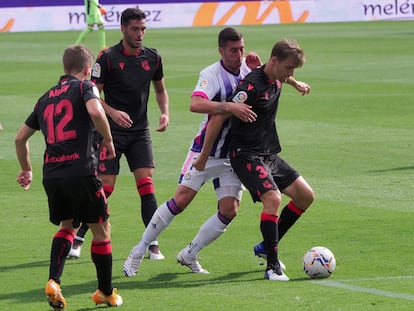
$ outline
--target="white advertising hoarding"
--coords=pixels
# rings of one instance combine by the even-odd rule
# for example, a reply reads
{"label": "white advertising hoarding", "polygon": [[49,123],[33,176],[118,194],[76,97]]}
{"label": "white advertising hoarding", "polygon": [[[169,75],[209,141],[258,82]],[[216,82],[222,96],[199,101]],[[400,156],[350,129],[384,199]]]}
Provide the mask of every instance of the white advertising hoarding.
{"label": "white advertising hoarding", "polygon": [[[281,1],[240,1],[208,2],[164,3],[145,3],[139,6],[148,15],[147,26],[153,28],[191,27],[200,26],[244,25],[326,22],[364,21],[381,20],[414,19],[414,0],[349,0],[345,1],[325,0],[285,0]],[[8,31],[13,32],[80,30],[85,28],[85,15],[83,6],[44,6],[22,7],[0,7],[0,32]],[[105,17],[105,25],[106,29],[119,28],[121,12],[132,4],[106,5],[108,13]]]}

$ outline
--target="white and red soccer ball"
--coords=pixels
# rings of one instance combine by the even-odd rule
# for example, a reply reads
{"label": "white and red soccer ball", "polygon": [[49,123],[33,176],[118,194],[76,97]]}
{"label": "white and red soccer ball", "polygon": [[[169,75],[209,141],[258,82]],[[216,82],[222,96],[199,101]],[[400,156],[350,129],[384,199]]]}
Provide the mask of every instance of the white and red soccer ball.
{"label": "white and red soccer ball", "polygon": [[329,277],[335,270],[336,266],[336,260],[334,255],[331,250],[325,247],[318,246],[310,249],[306,252],[302,260],[304,272],[312,279],[320,279]]}

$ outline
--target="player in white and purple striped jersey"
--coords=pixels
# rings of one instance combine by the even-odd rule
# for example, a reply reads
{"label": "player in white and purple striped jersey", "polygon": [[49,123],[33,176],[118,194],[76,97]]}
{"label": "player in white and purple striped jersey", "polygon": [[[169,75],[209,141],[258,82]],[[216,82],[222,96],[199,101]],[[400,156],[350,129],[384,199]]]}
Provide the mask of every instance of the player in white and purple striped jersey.
{"label": "player in white and purple striped jersey", "polygon": [[262,64],[257,54],[249,53],[244,60],[244,41],[242,35],[238,30],[229,27],[223,29],[218,35],[218,50],[221,56],[220,60],[201,71],[198,81],[191,97],[190,108],[191,112],[205,113],[206,117],[200,125],[199,130],[192,143],[182,168],[178,186],[174,195],[171,199],[158,207],[144,233],[140,242],[133,248],[124,264],[124,274],[130,278],[136,275],[150,242],[157,239],[158,235],[171,223],[175,216],[182,212],[191,202],[203,185],[211,179],[217,196],[218,208],[217,212],[204,223],[197,234],[189,245],[178,253],[177,261],[195,273],[208,274],[209,272],[201,267],[198,261],[198,253],[204,248],[224,233],[237,213],[242,194],[242,185],[231,167],[228,155],[228,137],[229,128],[227,123],[224,124],[212,152],[208,155],[203,155],[207,158],[205,169],[200,172],[191,164],[200,154],[204,140],[204,136],[210,117],[215,114],[229,113],[247,122],[254,122],[256,115],[251,111],[250,106],[241,104],[237,105],[225,101],[226,97],[232,94],[241,79],[252,69]]}
{"label": "player in white and purple striped jersey", "polygon": [[[242,62],[241,67],[237,64],[233,66],[238,67],[237,73],[230,72],[227,68],[223,66],[223,61],[220,60],[201,71],[197,85],[192,93],[192,97],[200,97],[201,104],[198,106],[202,106],[204,100],[210,101],[214,102],[212,109],[208,108],[198,107],[193,111],[207,113],[199,128],[199,131],[194,139],[190,149],[196,153],[200,153],[201,151],[208,122],[212,114],[221,112],[228,108],[225,101],[232,93],[239,83],[242,78],[249,73],[251,69],[247,66],[245,61]],[[226,138],[229,131],[229,125],[227,122],[222,128],[222,129],[212,151],[211,156],[217,158],[227,158],[228,151]],[[258,59],[258,63],[260,63],[260,59]],[[198,98],[195,102],[199,102]]]}

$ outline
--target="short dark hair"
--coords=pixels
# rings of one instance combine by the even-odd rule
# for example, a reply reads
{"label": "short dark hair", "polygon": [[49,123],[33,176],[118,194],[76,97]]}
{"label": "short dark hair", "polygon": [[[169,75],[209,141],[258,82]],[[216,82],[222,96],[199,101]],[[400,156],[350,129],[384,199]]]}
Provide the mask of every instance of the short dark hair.
{"label": "short dark hair", "polygon": [[231,27],[227,27],[220,31],[220,32],[218,36],[218,45],[219,47],[224,48],[226,45],[228,41],[238,41],[242,40],[243,37],[241,33],[236,29]]}
{"label": "short dark hair", "polygon": [[126,26],[129,24],[130,20],[138,19],[139,20],[147,19],[146,18],[145,12],[138,8],[127,8],[122,12],[121,19],[121,24],[122,26]]}
{"label": "short dark hair", "polygon": [[94,61],[93,55],[91,51],[82,45],[71,45],[65,49],[62,59],[65,74],[73,73],[77,73],[82,72],[83,69],[88,66],[92,66]]}
{"label": "short dark hair", "polygon": [[273,46],[271,54],[271,57],[276,56],[279,61],[283,61],[289,57],[289,56],[293,56],[295,58],[296,64],[299,68],[300,67],[304,64],[305,60],[305,56],[304,52],[296,41],[292,39],[284,39],[280,41],[279,41]]}

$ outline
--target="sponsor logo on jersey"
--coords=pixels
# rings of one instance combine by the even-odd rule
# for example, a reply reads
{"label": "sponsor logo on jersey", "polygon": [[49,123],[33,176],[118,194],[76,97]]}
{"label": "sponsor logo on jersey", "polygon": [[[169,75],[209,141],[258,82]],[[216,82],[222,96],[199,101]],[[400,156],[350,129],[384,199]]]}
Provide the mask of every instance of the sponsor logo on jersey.
{"label": "sponsor logo on jersey", "polygon": [[143,60],[141,64],[142,69],[144,69],[146,71],[150,71],[150,66],[148,61],[147,60]]}
{"label": "sponsor logo on jersey", "polygon": [[232,101],[236,103],[244,103],[247,99],[248,97],[246,92],[244,91],[240,91],[233,97]]}
{"label": "sponsor logo on jersey", "polygon": [[201,88],[205,88],[207,85],[207,81],[205,80],[203,80],[199,82],[199,87]]}
{"label": "sponsor logo on jersey", "polygon": [[191,178],[191,173],[189,172],[187,172],[184,177],[185,180],[190,180]]}
{"label": "sponsor logo on jersey", "polygon": [[44,162],[46,163],[44,164],[53,163],[59,163],[69,161],[80,160],[80,155],[76,152],[72,154],[64,154],[56,156],[51,156],[47,153],[46,153]]}
{"label": "sponsor logo on jersey", "polygon": [[92,76],[96,78],[100,78],[101,74],[101,67],[99,63],[95,63],[93,67],[92,74]]}

